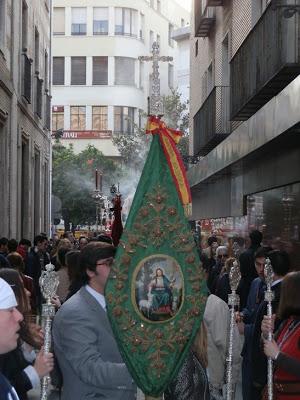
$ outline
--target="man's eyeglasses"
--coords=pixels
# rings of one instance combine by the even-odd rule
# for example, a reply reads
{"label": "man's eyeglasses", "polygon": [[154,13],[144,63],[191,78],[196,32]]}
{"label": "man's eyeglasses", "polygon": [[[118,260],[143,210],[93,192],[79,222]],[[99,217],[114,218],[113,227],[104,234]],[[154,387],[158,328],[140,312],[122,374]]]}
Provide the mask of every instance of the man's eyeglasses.
{"label": "man's eyeglasses", "polygon": [[95,266],[101,266],[103,265],[110,266],[112,265],[114,260],[113,257],[108,258],[103,260],[101,260],[95,264],[97,265]]}

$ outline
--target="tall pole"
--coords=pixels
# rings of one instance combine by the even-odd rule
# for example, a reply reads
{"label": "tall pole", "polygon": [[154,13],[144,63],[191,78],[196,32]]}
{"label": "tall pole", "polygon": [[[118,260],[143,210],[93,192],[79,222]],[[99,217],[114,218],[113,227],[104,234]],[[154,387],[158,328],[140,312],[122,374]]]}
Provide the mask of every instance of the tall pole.
{"label": "tall pole", "polygon": [[235,308],[239,303],[239,297],[236,292],[241,278],[240,269],[238,262],[234,260],[229,276],[230,281],[231,293],[228,297],[228,303],[230,307],[230,316],[229,337],[229,341],[227,356],[226,385],[227,383],[226,390],[226,400],[233,400],[234,391],[232,378],[233,360],[233,336],[235,324]]}
{"label": "tall pole", "polygon": [[[265,300],[267,303],[267,315],[271,321],[272,318],[272,301],[274,297],[274,295],[271,289],[271,286],[273,281],[273,277],[274,275],[270,259],[268,258],[267,257],[266,262],[264,268],[264,273],[265,279],[267,286],[267,288],[265,292]],[[268,396],[268,400],[273,400],[273,361],[271,357],[268,357],[268,367],[267,380]],[[273,337],[272,336],[272,331],[268,332],[268,341],[272,341]]]}
{"label": "tall pole", "polygon": [[[51,346],[51,334],[52,320],[55,315],[55,306],[51,303],[51,299],[55,296],[59,282],[59,278],[57,274],[54,270],[54,265],[48,263],[45,267],[45,271],[43,271],[39,280],[39,284],[44,298],[46,299],[46,303],[42,305],[42,314],[44,329],[44,353],[46,354],[50,352]],[[51,382],[50,375],[48,374],[42,378],[41,387],[41,400],[48,400],[48,394],[49,386]]]}

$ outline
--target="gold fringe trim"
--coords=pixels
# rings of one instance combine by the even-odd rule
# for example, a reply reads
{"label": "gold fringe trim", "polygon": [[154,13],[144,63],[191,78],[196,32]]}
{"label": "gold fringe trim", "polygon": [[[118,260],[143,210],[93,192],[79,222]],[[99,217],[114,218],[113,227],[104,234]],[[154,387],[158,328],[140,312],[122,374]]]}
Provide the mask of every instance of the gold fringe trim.
{"label": "gold fringe trim", "polygon": [[186,217],[188,217],[192,216],[192,203],[188,203],[190,204],[187,204],[183,206],[184,210],[184,213]]}

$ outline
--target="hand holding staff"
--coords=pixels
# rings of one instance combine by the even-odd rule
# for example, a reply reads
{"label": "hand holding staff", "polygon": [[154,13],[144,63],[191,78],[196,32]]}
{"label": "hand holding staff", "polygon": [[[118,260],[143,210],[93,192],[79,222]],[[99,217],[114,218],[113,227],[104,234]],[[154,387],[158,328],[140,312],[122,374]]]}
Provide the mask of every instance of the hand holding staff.
{"label": "hand holding staff", "polygon": [[239,265],[237,261],[234,261],[229,276],[231,290],[231,294],[229,294],[228,299],[228,303],[230,307],[230,317],[229,340],[229,345],[227,359],[227,367],[226,374],[227,378],[226,395],[226,400],[232,400],[234,391],[233,388],[232,376],[233,360],[233,337],[235,321],[235,306],[239,305],[239,297],[236,293],[241,277]]}
{"label": "hand holding staff", "polygon": [[[46,303],[42,305],[42,317],[44,321],[44,330],[45,334],[44,339],[44,354],[46,355],[50,352],[51,344],[51,331],[52,319],[55,314],[55,305],[52,304],[52,299],[55,295],[59,283],[59,279],[57,274],[54,270],[54,265],[50,264],[46,264],[46,271],[43,271],[39,280],[39,284],[43,295],[46,300]],[[41,400],[47,400],[48,396],[48,389],[50,382],[50,378],[49,374],[42,378],[41,391]]]}

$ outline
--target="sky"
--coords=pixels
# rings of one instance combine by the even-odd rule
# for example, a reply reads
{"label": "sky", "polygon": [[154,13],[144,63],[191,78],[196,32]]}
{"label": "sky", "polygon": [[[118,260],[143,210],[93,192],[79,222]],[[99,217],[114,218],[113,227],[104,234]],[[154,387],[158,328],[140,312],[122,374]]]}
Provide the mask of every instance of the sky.
{"label": "sky", "polygon": [[191,10],[191,0],[176,0],[176,2],[183,6],[185,8],[189,11]]}

